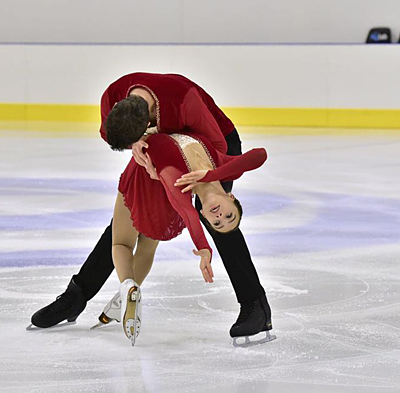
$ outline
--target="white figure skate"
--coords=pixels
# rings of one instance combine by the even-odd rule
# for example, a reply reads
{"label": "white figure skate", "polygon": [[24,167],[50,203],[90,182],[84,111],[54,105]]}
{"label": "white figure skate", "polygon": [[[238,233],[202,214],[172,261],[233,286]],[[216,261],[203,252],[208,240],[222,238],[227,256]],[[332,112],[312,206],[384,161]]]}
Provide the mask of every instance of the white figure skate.
{"label": "white figure skate", "polygon": [[121,320],[123,325],[123,329],[126,335],[131,341],[132,346],[136,345],[135,344],[136,338],[140,332],[141,320],[141,292],[140,287],[133,279],[128,279],[121,283],[120,289],[121,301]]}
{"label": "white figure skate", "polygon": [[121,320],[121,301],[120,292],[118,291],[113,297],[106,305],[103,310],[100,316],[98,317],[99,321],[97,324],[91,327],[91,330],[107,325],[113,321],[120,322]]}

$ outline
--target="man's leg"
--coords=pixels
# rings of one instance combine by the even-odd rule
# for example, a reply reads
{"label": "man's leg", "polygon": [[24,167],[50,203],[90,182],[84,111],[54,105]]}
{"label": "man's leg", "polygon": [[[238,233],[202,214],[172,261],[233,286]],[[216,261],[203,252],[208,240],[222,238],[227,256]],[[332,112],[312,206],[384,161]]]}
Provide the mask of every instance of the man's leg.
{"label": "man's leg", "polygon": [[[261,285],[244,238],[242,233],[239,229],[228,234],[223,234],[216,231],[209,230],[209,226],[206,227],[213,239],[235,291],[238,302],[242,304],[251,302],[265,295],[265,291]],[[226,139],[228,147],[227,154],[235,156],[242,154],[241,143],[239,136],[235,128],[233,132],[226,136]],[[221,183],[226,192],[232,192],[233,181]],[[204,225],[204,217],[200,214],[201,204],[200,199],[196,197],[195,206]]]}
{"label": "man's leg", "polygon": [[82,288],[86,301],[88,301],[94,297],[100,290],[114,269],[114,266],[112,258],[112,223],[105,230],[92,252],[90,254],[78,273],[79,274],[73,276],[73,280]]}
{"label": "man's leg", "polygon": [[[267,331],[272,329],[271,318],[271,310],[266,297],[264,289],[261,285],[247,246],[243,235],[239,229],[227,234],[223,234],[213,230],[206,227],[213,239],[235,291],[237,299],[241,306],[241,310],[238,319],[232,327],[230,333],[232,337],[255,334],[261,331]],[[227,155],[238,155],[242,154],[241,147],[241,142],[238,134],[235,130],[225,138],[228,145]],[[233,182],[226,182],[221,184],[225,191],[228,192],[232,191]],[[196,198],[195,204],[201,220],[204,222],[204,217],[200,214],[201,206],[200,198]]]}
{"label": "man's leg", "polygon": [[[226,234],[214,231],[207,226],[205,226],[214,240],[215,245],[222,260],[235,291],[238,302],[242,304],[252,302],[265,295],[265,291],[261,285],[244,238],[242,233],[239,229]],[[201,211],[201,203],[197,197],[195,203],[197,211]],[[199,216],[203,223],[205,219],[200,213]]]}
{"label": "man's leg", "polygon": [[65,320],[73,323],[86,306],[86,302],[92,298],[99,291],[110,275],[114,268],[111,252],[112,233],[111,229],[111,225],[109,225],[81,268],[78,274],[73,276],[66,291],[61,295],[52,303],[36,312],[31,319],[32,324],[38,327],[47,328],[55,325]]}
{"label": "man's leg", "polygon": [[[212,230],[208,224],[206,227],[212,237],[232,284],[241,307],[239,315],[236,321],[230,329],[230,335],[233,337],[248,336],[264,331],[269,335],[268,331],[272,329],[271,316],[271,310],[266,297],[265,291],[261,285],[255,268],[252,262],[251,257],[243,236],[239,229],[231,232],[222,234]],[[196,198],[196,208],[199,212],[201,208],[200,199]],[[200,218],[203,222],[203,216],[199,213]]]}

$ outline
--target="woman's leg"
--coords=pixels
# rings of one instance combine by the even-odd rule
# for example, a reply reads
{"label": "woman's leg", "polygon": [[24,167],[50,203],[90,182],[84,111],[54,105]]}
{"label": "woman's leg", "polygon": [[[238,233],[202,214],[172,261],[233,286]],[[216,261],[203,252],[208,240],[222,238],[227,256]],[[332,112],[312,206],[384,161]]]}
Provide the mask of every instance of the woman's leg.
{"label": "woman's leg", "polygon": [[[150,270],[154,255],[156,244],[145,239],[140,239],[138,231],[133,227],[129,209],[125,206],[122,194],[118,193],[114,211],[112,233],[112,255],[115,268],[120,281],[121,315],[121,321],[124,333],[134,346],[136,338],[139,333],[141,324],[141,294],[140,285]],[[146,251],[146,244],[150,244],[150,252]],[[136,251],[134,256],[133,253],[136,245]],[[141,280],[139,283],[134,280]]]}
{"label": "woman's leg", "polygon": [[131,221],[129,209],[125,206],[122,194],[118,193],[115,205],[112,227],[112,256],[114,265],[119,279],[121,283],[128,279],[134,279],[133,263],[134,261],[133,251],[136,245],[139,233],[133,226]]}
{"label": "woman's leg", "polygon": [[133,260],[133,275],[135,282],[141,285],[151,269],[153,262],[155,254],[159,241],[151,239],[139,233],[139,236]]}

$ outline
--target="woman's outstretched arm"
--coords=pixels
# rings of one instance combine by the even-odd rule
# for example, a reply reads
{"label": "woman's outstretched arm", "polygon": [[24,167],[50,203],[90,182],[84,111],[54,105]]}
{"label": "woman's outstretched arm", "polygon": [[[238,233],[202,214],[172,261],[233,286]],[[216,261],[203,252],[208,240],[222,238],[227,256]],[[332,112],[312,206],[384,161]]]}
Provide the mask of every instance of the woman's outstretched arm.
{"label": "woman's outstretched arm", "polygon": [[164,187],[171,205],[179,214],[182,218],[198,251],[193,250],[194,254],[201,257],[200,267],[203,277],[206,282],[213,282],[213,276],[214,276],[211,265],[212,250],[208,243],[201,225],[197,211],[192,204],[190,195],[181,193],[179,189],[174,186],[176,179],[182,175],[182,172],[171,166],[170,166],[163,169],[159,174],[160,180]]}
{"label": "woman's outstretched arm", "polygon": [[267,160],[267,154],[265,148],[255,148],[242,155],[236,156],[231,156],[219,154],[220,161],[224,163],[214,170],[200,170],[191,172],[183,175],[176,181],[175,186],[181,186],[188,185],[181,192],[186,192],[194,188],[199,183],[218,181],[225,181],[234,180],[240,177],[245,172],[256,169],[262,165]]}

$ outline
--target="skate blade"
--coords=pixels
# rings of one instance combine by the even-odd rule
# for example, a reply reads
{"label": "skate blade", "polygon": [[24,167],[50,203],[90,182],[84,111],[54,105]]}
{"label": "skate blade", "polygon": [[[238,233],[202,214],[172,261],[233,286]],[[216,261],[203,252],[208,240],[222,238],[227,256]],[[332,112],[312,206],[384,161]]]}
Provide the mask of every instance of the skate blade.
{"label": "skate blade", "polygon": [[254,337],[258,335],[251,336],[235,337],[233,339],[233,346],[237,348],[248,348],[254,346],[255,346],[266,343],[272,341],[276,339],[276,335],[273,335],[268,331],[265,332],[265,337],[261,339],[252,341],[251,339],[250,341],[250,337]]}
{"label": "skate blade", "polygon": [[97,329],[97,328],[105,326],[109,324],[113,321],[116,320],[114,321],[120,322],[118,319],[110,317],[104,311],[98,318],[99,322],[95,325],[90,328],[90,330]]}
{"label": "skate blade", "polygon": [[31,324],[28,326],[26,328],[27,331],[36,331],[43,330],[41,331],[48,330],[46,331],[51,330],[76,324],[76,321],[72,321],[72,322],[65,321],[53,326],[47,328],[43,328],[35,326],[36,325]]}
{"label": "skate blade", "polygon": [[137,320],[128,320],[126,325],[126,329],[128,333],[127,335],[131,342],[131,345],[134,346],[136,341],[137,333]]}
{"label": "skate blade", "polygon": [[119,321],[112,319],[110,319],[109,322],[105,323],[101,322],[99,322],[91,327],[90,330],[93,330],[101,328],[106,326],[113,325],[115,325],[110,323],[113,321],[119,322]]}
{"label": "skate blade", "polygon": [[126,336],[130,339],[132,346],[134,346],[136,341],[137,336],[139,335],[140,327],[141,322],[139,318],[134,318],[136,319],[127,319],[125,323],[124,329]]}
{"label": "skate blade", "polygon": [[137,303],[140,299],[139,300],[140,295],[136,287],[132,287],[128,293],[128,297],[127,308],[124,317],[124,331],[126,336],[130,339],[132,346],[136,345],[135,344],[136,338],[138,336],[140,328],[140,320],[137,314]]}

